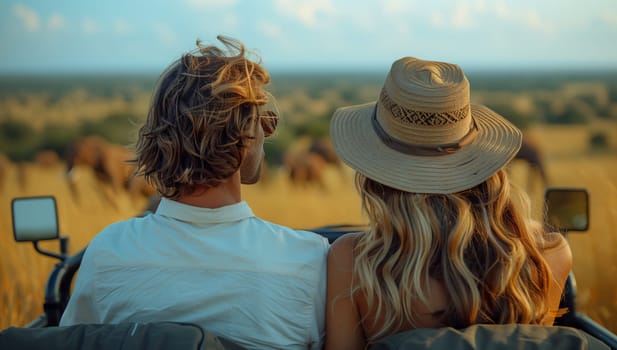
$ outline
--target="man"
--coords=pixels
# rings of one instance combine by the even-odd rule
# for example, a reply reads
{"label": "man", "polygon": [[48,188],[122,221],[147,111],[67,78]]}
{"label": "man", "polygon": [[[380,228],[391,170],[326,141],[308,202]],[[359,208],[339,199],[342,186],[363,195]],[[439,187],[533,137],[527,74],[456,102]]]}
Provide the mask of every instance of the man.
{"label": "man", "polygon": [[173,63],[160,78],[147,119],[140,130],[136,148],[136,164],[139,171],[156,187],[162,198],[155,213],[110,225],[94,238],[86,251],[70,302],[60,324],[174,321],[196,323],[208,331],[248,348],[321,349],[324,337],[325,292],[327,240],[311,232],[293,230],[255,217],[247,203],[241,200],[241,184],[252,184],[258,181],[264,153],[263,142],[276,128],[277,115],[265,107],[270,97],[263,88],[270,82],[269,74],[258,64],[246,58],[244,46],[235,40],[218,37],[228,50],[198,44],[199,49]]}

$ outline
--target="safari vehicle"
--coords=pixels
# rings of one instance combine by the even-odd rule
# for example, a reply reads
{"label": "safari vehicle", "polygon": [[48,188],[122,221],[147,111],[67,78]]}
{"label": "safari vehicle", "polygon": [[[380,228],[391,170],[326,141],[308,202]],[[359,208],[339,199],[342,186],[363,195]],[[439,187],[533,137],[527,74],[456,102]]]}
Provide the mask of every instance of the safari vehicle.
{"label": "safari vehicle", "polygon": [[[79,268],[85,248],[72,256],[67,254],[68,237],[60,237],[55,199],[51,197],[25,197],[12,200],[12,213],[14,237],[17,242],[32,242],[36,251],[42,254],[59,260],[49,275],[45,291],[42,315],[23,327],[28,329],[58,326],[61,317],[70,297],[72,282]],[[587,231],[589,224],[589,193],[584,189],[558,188],[548,188],[545,193],[545,202],[546,206],[545,221],[552,229],[558,229],[564,234],[570,231]],[[581,330],[594,337],[612,349],[617,349],[617,335],[613,333],[576,309],[576,285],[574,274],[569,274],[561,306],[567,308],[568,312],[556,320],[556,325],[571,327]],[[342,235],[360,230],[362,226],[344,225],[336,225],[317,228],[311,230],[325,237],[332,242]],[[41,249],[38,242],[43,240],[59,240],[59,252],[52,252]],[[233,346],[222,348],[233,349],[238,348]]]}

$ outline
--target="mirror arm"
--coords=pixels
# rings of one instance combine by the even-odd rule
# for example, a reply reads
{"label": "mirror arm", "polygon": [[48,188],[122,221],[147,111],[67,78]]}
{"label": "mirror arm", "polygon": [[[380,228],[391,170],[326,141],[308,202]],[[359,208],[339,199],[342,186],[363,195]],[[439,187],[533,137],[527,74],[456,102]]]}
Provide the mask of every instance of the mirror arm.
{"label": "mirror arm", "polygon": [[43,255],[56,258],[62,261],[66,260],[66,254],[60,254],[48,251],[46,251],[40,248],[38,244],[40,242],[36,241],[32,241],[33,245],[36,251]]}
{"label": "mirror arm", "polygon": [[59,236],[60,244],[60,254],[66,258],[66,257],[68,253],[68,245],[69,237],[65,236],[61,236],[60,238]]}

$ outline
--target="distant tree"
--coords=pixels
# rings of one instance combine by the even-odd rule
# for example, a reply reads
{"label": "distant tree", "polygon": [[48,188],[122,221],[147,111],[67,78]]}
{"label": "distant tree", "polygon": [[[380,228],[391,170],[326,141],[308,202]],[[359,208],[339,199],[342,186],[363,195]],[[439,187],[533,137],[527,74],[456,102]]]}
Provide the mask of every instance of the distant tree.
{"label": "distant tree", "polygon": [[345,104],[353,104],[360,103],[359,100],[358,93],[358,89],[352,86],[348,86],[340,89],[339,92],[342,100],[343,100]]}
{"label": "distant tree", "polygon": [[513,106],[506,104],[494,104],[488,103],[487,106],[507,119],[516,126],[521,129],[525,129],[531,125],[534,121],[531,117],[520,112],[513,108]]}
{"label": "distant tree", "polygon": [[21,121],[13,119],[9,119],[4,121],[0,122],[0,136],[4,141],[9,142],[20,142],[26,138],[30,137],[34,134],[34,130],[28,123]]}
{"label": "distant tree", "polygon": [[617,113],[613,113],[611,110],[611,106],[609,105],[607,106],[598,106],[595,111],[598,118],[603,119],[612,120],[610,119],[617,120]]}
{"label": "distant tree", "polygon": [[581,95],[576,97],[578,98],[578,99],[587,104],[591,107],[594,108],[598,105],[598,100],[595,95]]}
{"label": "distant tree", "polygon": [[37,134],[34,128],[26,122],[13,119],[8,119],[0,122],[0,153],[4,153],[10,158],[14,160],[24,160],[31,159],[35,151],[37,144]]}
{"label": "distant tree", "polygon": [[264,144],[265,158],[266,161],[269,166],[280,166],[283,162],[284,155],[287,150],[294,141],[297,135],[294,131],[290,128],[285,127],[285,129],[278,129],[275,133],[273,137],[267,138]]}
{"label": "distant tree", "polygon": [[282,163],[284,155],[286,150],[289,145],[279,140],[271,140],[264,143],[265,159],[266,163],[270,166],[280,166]]}
{"label": "distant tree", "polygon": [[321,117],[316,117],[309,120],[309,121],[297,126],[294,131],[298,135],[306,135],[317,138],[329,135],[329,118]]}
{"label": "distant tree", "polygon": [[89,120],[82,123],[79,134],[84,135],[97,135],[104,138],[110,142],[124,145],[133,143],[136,139],[140,118],[134,114],[127,112],[117,112],[109,115],[102,120]]}
{"label": "distant tree", "polygon": [[557,115],[556,122],[560,124],[584,124],[588,122],[588,118],[582,110],[577,106],[572,104],[568,104],[560,115]]}
{"label": "distant tree", "polygon": [[610,84],[607,84],[607,87],[609,96],[609,100],[613,103],[617,103],[617,83],[614,82]]}
{"label": "distant tree", "polygon": [[78,137],[76,128],[60,124],[48,124],[41,132],[38,148],[44,150],[54,150],[58,155],[63,155],[66,153],[66,149],[71,142]]}
{"label": "distant tree", "polygon": [[535,102],[535,107],[537,111],[537,118],[538,122],[546,122],[548,118],[552,113],[552,105],[550,101],[546,99],[536,99]]}
{"label": "distant tree", "polygon": [[589,145],[592,150],[605,150],[609,148],[609,144],[607,135],[603,132],[597,131],[591,133],[589,139]]}

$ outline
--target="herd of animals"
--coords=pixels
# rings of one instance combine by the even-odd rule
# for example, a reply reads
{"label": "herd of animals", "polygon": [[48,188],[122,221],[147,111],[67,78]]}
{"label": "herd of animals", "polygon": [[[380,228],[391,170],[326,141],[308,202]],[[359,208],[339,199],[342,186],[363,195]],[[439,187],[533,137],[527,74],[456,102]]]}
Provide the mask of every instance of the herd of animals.
{"label": "herd of animals", "polygon": [[[134,166],[127,162],[134,156],[131,150],[123,146],[111,143],[98,136],[86,136],[76,140],[70,144],[62,158],[57,153],[47,150],[39,151],[32,162],[43,167],[49,167],[64,163],[66,167],[66,178],[73,197],[75,201],[80,201],[80,194],[77,188],[74,174],[76,167],[89,167],[96,176],[100,183],[108,185],[112,190],[105,196],[112,197],[114,191],[126,191],[132,196],[140,196],[151,197],[156,196],[155,189],[145,181],[143,177],[133,176]],[[270,167],[274,166],[282,168],[291,184],[297,187],[311,187],[327,189],[324,180],[324,172],[327,167],[332,167],[343,173],[343,164],[338,158],[328,137],[310,139],[302,148],[291,148],[284,156],[280,164],[269,164]],[[540,182],[542,188],[548,184],[549,180],[538,145],[531,139],[525,136],[522,146],[514,160],[526,163],[527,173],[526,185],[529,191]],[[11,162],[6,156],[0,154],[0,191],[2,191],[7,173],[7,169]],[[18,180],[22,181],[26,177],[19,173],[20,163],[17,163],[18,173]],[[111,204],[113,199],[109,198]]]}
{"label": "herd of animals", "polygon": [[[324,169],[329,166],[334,167],[342,171],[342,163],[336,154],[329,138],[322,138],[312,139],[309,146],[299,151],[291,152],[286,153],[283,160],[283,166],[291,183],[297,186],[309,186],[314,185],[318,187],[325,188],[323,177]],[[522,145],[512,162],[521,162],[525,164],[527,177],[524,181],[524,185],[528,190],[532,191],[538,188],[542,189],[548,185],[549,179],[538,143],[532,138],[526,135],[523,139]]]}
{"label": "herd of animals", "polygon": [[67,146],[65,154],[61,155],[51,150],[45,150],[39,151],[31,162],[12,162],[4,155],[0,154],[0,192],[7,183],[8,169],[11,165],[15,166],[16,171],[14,175],[16,179],[15,183],[22,188],[26,186],[27,172],[27,167],[32,164],[44,169],[51,169],[66,166],[63,171],[73,199],[78,203],[81,199],[77,184],[76,168],[85,167],[91,169],[100,184],[109,185],[111,191],[103,191],[103,185],[100,189],[103,194],[109,197],[109,203],[114,205],[113,194],[117,191],[126,191],[131,195],[140,195],[148,197],[155,194],[154,188],[145,181],[143,177],[133,177],[134,166],[127,162],[134,157],[132,152],[126,147],[108,142],[104,138],[97,136],[86,136],[76,140]]}

